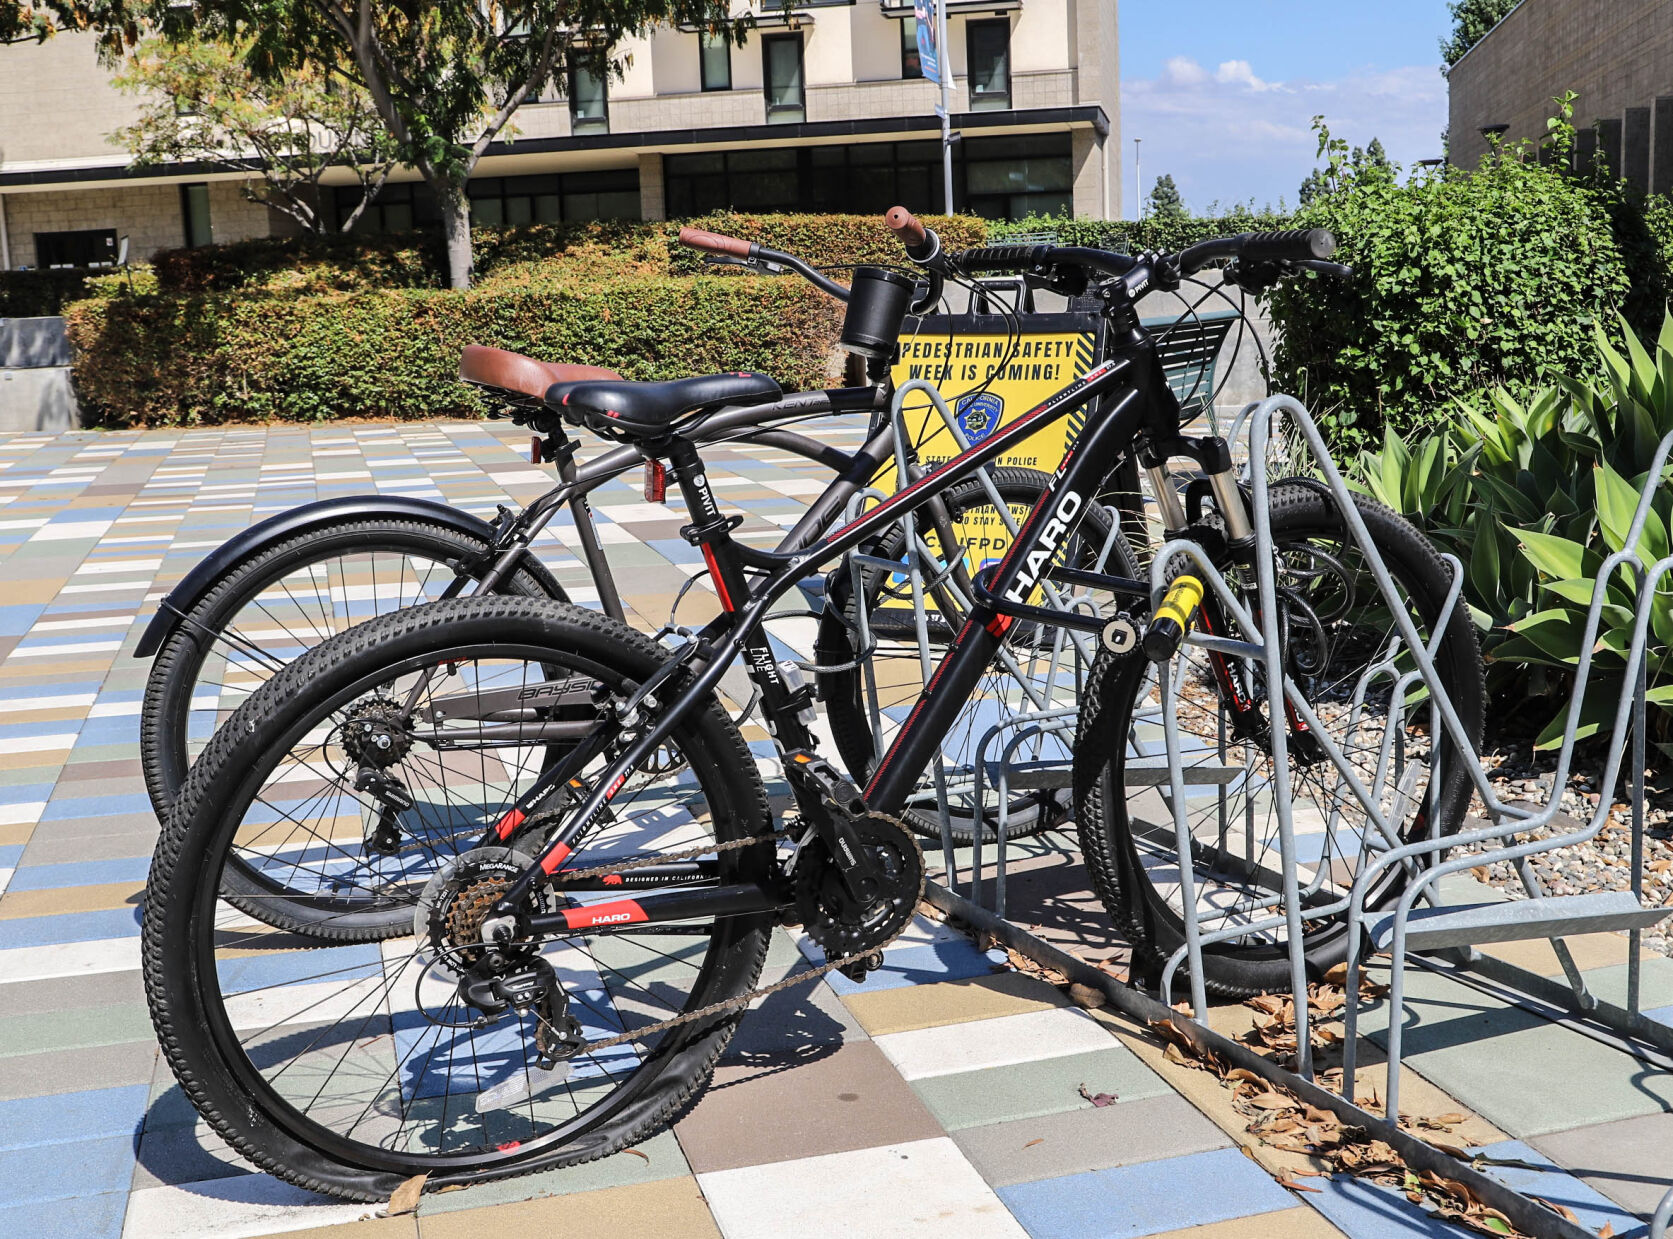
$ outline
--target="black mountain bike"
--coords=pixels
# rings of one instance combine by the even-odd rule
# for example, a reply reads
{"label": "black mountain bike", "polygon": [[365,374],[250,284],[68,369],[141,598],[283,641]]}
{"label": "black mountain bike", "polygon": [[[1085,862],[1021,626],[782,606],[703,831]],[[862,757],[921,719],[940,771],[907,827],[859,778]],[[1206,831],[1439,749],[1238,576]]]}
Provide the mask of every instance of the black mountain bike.
{"label": "black mountain bike", "polygon": [[[789,536],[752,575],[686,431],[711,403],[771,403],[777,386],[755,373],[648,384],[609,381],[554,384],[545,402],[576,423],[669,463],[724,611],[674,654],[608,618],[549,600],[488,596],[440,602],[374,620],[320,645],[264,684],[217,734],[193,768],[158,845],[148,888],[142,950],[150,1009],[165,1053],[189,1097],[232,1146],[264,1168],[307,1187],[370,1201],[423,1172],[432,1188],[584,1161],[614,1152],[677,1114],[703,1084],[750,1001],[786,981],[756,989],[773,926],[799,923],[827,968],[862,977],[917,909],[925,874],[916,838],[896,818],[1000,648],[1023,626],[1078,625],[1097,636],[1114,668],[1150,663],[1134,651],[1154,645],[1147,582],[1067,567],[1060,557],[1115,461],[1130,450],[1162,482],[1163,510],[1232,572],[1247,553],[1248,511],[1223,440],[1187,438],[1134,304],[1146,291],[1218,260],[1234,260],[1243,279],[1323,260],[1333,245],[1327,233],[1246,234],[1140,259],[1080,248],[1010,247],[943,254],[934,235],[898,207],[890,217],[917,262],[947,272],[1006,270],[1101,298],[1117,351],[1012,424],[828,535]],[[972,583],[974,600],[927,687],[862,790],[815,750],[809,692],[785,681],[761,626],[772,605],[809,572],[874,539],[1035,432],[1083,405],[1092,411],[1004,559]],[[236,860],[283,872],[288,901],[313,880],[320,915],[348,927],[369,910],[399,908],[410,917],[410,937],[295,938],[249,918],[220,898],[222,874]],[[333,838],[339,818],[358,825],[368,802],[395,806],[413,837],[475,824],[479,846],[371,885],[341,881],[359,853]],[[1251,751],[1288,719],[1244,673],[1209,667],[1192,700],[1221,703]],[[1289,628],[1306,660],[1367,656],[1357,643],[1331,645],[1337,624],[1356,632],[1365,616],[1290,587]],[[716,683],[740,654],[759,689],[778,759],[759,763],[715,700]],[[1459,703],[1481,673],[1467,622],[1441,633],[1437,660]],[[1037,586],[1051,577],[1108,592],[1112,603],[1097,617],[1037,607]],[[1447,583],[1416,555],[1401,575],[1419,622],[1439,615]],[[1099,678],[1100,718],[1139,711],[1147,678],[1110,669]],[[1189,523],[1163,470],[1181,456],[1202,472],[1199,519]],[[1328,512],[1291,527],[1297,556],[1334,545]],[[1468,783],[1451,778],[1438,796],[1437,830],[1457,827]],[[787,780],[795,812],[772,821],[760,765]],[[274,847],[272,838],[306,822],[314,845]],[[1307,746],[1291,736],[1292,762],[1308,762]]]}
{"label": "black mountain bike", "polygon": [[[578,443],[541,401],[554,382],[621,379],[603,368],[550,363],[474,344],[463,351],[459,374],[515,420],[538,430],[530,455],[556,468],[561,484],[518,513],[502,507],[493,523],[432,499],[388,495],[355,496],[298,506],[245,530],[206,556],[164,597],[134,652],[152,660],[141,716],[141,753],[149,796],[160,820],[166,816],[192,762],[214,732],[256,688],[318,642],[371,618],[425,602],[486,594],[571,601],[569,594],[532,549],[533,540],[562,514],[568,517],[567,537],[581,553],[604,614],[626,621],[620,594],[588,500],[600,486],[646,463],[640,449],[629,444],[582,463]],[[889,359],[907,314],[924,314],[942,299],[938,274],[917,290],[897,272],[857,268],[851,290],[794,256],[735,238],[686,227],[679,239],[715,258],[757,269],[793,271],[849,305],[840,344],[866,361],[868,383],[707,410],[683,430],[697,444],[747,443],[792,454],[831,472],[835,481],[791,531],[802,542],[829,528],[892,453]],[[847,574],[837,574],[819,630],[816,674],[838,748],[854,778],[862,778],[882,747],[859,682],[858,662],[882,641],[885,655],[904,647],[898,611],[883,613],[888,575],[873,571],[856,599]],[[962,614],[975,564],[964,559],[970,529],[994,526],[995,495],[1019,522],[1048,481],[1042,472],[1006,468],[995,472],[988,487],[969,481],[933,502],[926,521],[937,558],[922,567],[936,585],[931,641],[944,646],[952,631],[941,618]],[[960,775],[949,799],[950,829],[959,841],[994,814],[995,797],[978,813],[969,775],[984,713],[971,711],[947,758]],[[1059,824],[1068,814],[1066,794],[1013,796],[1007,819],[1013,837]],[[845,452],[795,428],[815,418],[868,413],[865,442],[858,452]],[[990,674],[985,701],[1025,703],[1040,695],[1028,681],[1039,672],[1006,658]],[[1083,532],[1078,557],[1087,565],[1107,547],[1117,571],[1136,572],[1127,543],[1109,540],[1108,517],[1099,508]],[[923,683],[914,655],[885,661],[896,696],[915,697]],[[940,838],[934,788],[926,785],[907,819],[920,833]],[[228,872],[229,891],[254,898],[278,892],[237,863]],[[865,548],[874,558],[906,563],[909,552],[895,535]],[[869,648],[856,638],[861,606],[879,612]],[[379,851],[392,856],[405,845],[391,821],[382,825]],[[735,543],[746,567],[770,568],[773,562],[742,540]]]}

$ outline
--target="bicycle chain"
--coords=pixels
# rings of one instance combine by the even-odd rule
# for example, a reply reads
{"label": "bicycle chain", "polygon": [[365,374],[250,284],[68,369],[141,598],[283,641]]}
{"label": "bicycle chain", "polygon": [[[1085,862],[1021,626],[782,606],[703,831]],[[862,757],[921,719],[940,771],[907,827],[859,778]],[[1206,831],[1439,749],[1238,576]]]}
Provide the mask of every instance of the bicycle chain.
{"label": "bicycle chain", "polygon": [[[670,1029],[749,1005],[756,1000],[822,976],[878,954],[889,944],[884,944],[818,965],[809,970],[796,972],[778,982],[615,1036],[585,1043],[566,1058],[576,1058],[644,1039]],[[786,832],[778,832],[631,862],[562,874],[565,879],[578,880],[683,859],[689,859],[723,851],[728,851],[783,837]],[[891,823],[910,839],[910,831],[900,819],[884,814],[874,813]]]}

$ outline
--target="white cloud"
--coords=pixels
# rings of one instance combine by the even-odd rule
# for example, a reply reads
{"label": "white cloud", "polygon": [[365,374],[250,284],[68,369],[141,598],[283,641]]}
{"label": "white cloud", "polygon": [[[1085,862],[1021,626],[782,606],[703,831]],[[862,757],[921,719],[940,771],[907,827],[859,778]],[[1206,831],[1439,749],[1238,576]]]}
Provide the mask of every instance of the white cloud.
{"label": "white cloud", "polygon": [[1215,74],[1215,82],[1224,85],[1240,85],[1258,92],[1283,89],[1282,83],[1267,83],[1255,75],[1249,62],[1245,60],[1235,60],[1221,63]]}
{"label": "white cloud", "polygon": [[1185,56],[1178,56],[1167,61],[1163,71],[1162,82],[1171,86],[1193,86],[1207,81],[1208,75],[1205,69],[1192,58]]}
{"label": "white cloud", "polygon": [[1173,175],[1190,208],[1204,208],[1212,201],[1295,202],[1300,183],[1315,164],[1317,140],[1311,129],[1312,116],[1323,113],[1333,133],[1359,146],[1378,136],[1395,162],[1407,165],[1441,154],[1441,132],[1447,121],[1446,80],[1430,65],[1383,70],[1359,69],[1328,80],[1266,81],[1248,61],[1227,61],[1211,73],[1186,56],[1170,59],[1157,77],[1123,81],[1121,119],[1127,212],[1133,214],[1132,139],[1143,138],[1145,193],[1162,172]]}

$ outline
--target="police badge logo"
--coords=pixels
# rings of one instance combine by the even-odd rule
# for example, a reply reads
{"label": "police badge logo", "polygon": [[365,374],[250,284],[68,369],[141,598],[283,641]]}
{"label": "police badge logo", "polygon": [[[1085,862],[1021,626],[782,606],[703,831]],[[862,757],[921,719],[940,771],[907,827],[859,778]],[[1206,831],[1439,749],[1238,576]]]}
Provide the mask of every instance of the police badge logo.
{"label": "police badge logo", "polygon": [[965,397],[956,402],[955,413],[959,425],[970,444],[980,443],[988,437],[998,428],[1004,408],[1004,400],[993,392],[980,392]]}

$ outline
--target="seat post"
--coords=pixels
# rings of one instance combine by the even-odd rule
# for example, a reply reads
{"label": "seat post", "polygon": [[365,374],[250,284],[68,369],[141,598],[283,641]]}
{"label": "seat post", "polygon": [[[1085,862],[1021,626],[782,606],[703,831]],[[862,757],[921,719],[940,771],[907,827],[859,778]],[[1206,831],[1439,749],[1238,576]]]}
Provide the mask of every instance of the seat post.
{"label": "seat post", "polygon": [[747,596],[747,586],[740,561],[732,542],[731,533],[742,521],[742,516],[725,517],[721,514],[708,481],[704,464],[694,444],[686,438],[674,436],[655,448],[656,456],[666,455],[693,523],[682,528],[681,536],[702,553],[724,610],[732,613]]}

